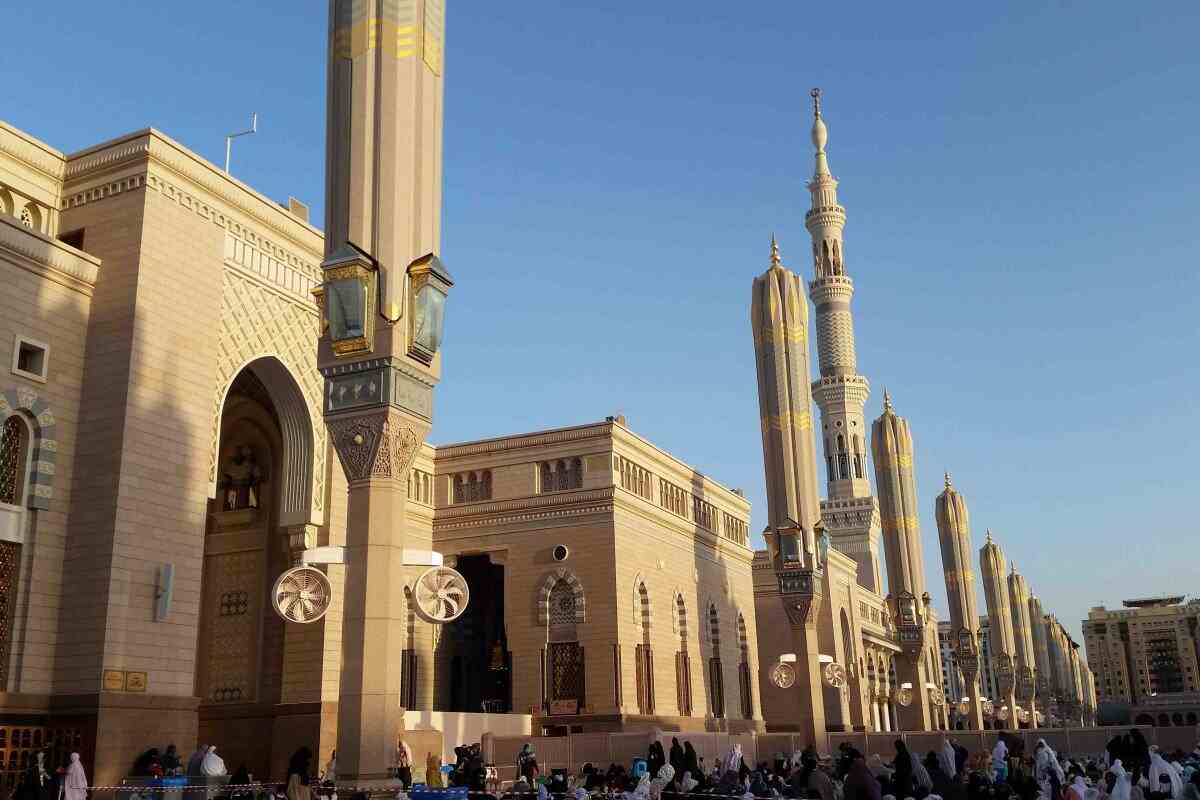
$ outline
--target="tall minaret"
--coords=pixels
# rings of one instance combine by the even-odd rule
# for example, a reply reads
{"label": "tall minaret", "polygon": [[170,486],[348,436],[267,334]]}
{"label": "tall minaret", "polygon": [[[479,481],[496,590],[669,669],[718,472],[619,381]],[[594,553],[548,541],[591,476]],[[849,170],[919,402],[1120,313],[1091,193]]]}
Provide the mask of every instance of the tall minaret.
{"label": "tall minaret", "polygon": [[966,698],[948,698],[953,705],[967,699],[969,705],[967,716],[971,730],[982,730],[983,724],[979,681],[981,662],[975,576],[967,506],[962,495],[953,488],[949,473],[945,473],[945,490],[936,498],[935,509],[950,613],[951,639],[955,662],[963,674],[966,686]]}
{"label": "tall minaret", "polygon": [[[388,779],[403,718],[400,663],[395,654],[413,648],[423,676],[432,674],[432,636],[427,626],[407,637],[405,586],[431,564],[415,565],[407,554],[432,552],[431,533],[406,524],[407,484],[410,467],[432,424],[433,390],[440,373],[441,320],[450,278],[439,259],[442,167],[444,0],[330,0],[328,31],[325,254],[322,285],[316,293],[324,324],[318,343],[318,365],[325,379],[325,421],[348,482],[344,559],[345,583],[340,633],[342,653],[337,721],[338,777],[356,787]],[[431,681],[421,678],[417,706],[432,708]],[[294,539],[315,540],[315,531],[291,532]],[[303,658],[304,639],[296,638],[296,658]],[[290,626],[287,641],[300,634]]]}
{"label": "tall minaret", "polygon": [[1013,566],[1008,578],[1009,595],[1016,654],[1015,678],[1016,682],[1016,697],[1022,708],[1030,713],[1029,728],[1036,728],[1036,678],[1037,666],[1034,648],[1033,630],[1029,612],[1030,591],[1026,580]]}
{"label": "tall minaret", "polygon": [[992,539],[989,529],[985,544],[980,553],[981,571],[988,612],[990,645],[994,671],[1000,696],[991,699],[998,714],[1006,707],[1009,719],[1000,721],[1003,727],[1017,727],[1012,717],[1016,705],[1014,696],[1015,680],[1015,645],[1006,575],[1008,566],[1003,551]]}
{"label": "tall minaret", "polygon": [[822,505],[826,527],[833,545],[858,561],[858,583],[879,594],[884,594],[878,554],[880,535],[878,512],[870,487],[864,409],[870,390],[868,380],[857,373],[854,332],[850,304],[855,286],[844,268],[843,230],[847,216],[837,197],[837,181],[829,170],[825,149],[829,135],[821,113],[821,91],[813,88],[814,118],[812,141],[815,148],[815,171],[808,185],[812,205],[806,216],[806,226],[812,238],[814,278],[809,285],[809,295],[815,306],[820,378],[812,383],[812,394],[821,411],[821,437],[827,476],[827,499]]}
{"label": "tall minaret", "polygon": [[899,710],[904,730],[930,730],[933,713],[928,688],[930,683],[937,684],[938,674],[931,671],[931,665],[941,663],[935,654],[931,657],[929,648],[936,646],[936,631],[929,631],[932,616],[929,596],[925,588],[923,557],[920,535],[918,503],[913,472],[914,453],[911,434],[906,420],[895,413],[889,397],[885,391],[883,414],[872,424],[871,447],[874,459],[888,575],[889,599],[903,652],[897,660],[897,675],[901,687],[912,690],[912,704]]}
{"label": "tall minaret", "polygon": [[764,702],[781,702],[806,740],[815,743],[826,735],[820,654],[816,621],[821,601],[823,574],[817,543],[821,525],[812,425],[809,363],[807,305],[803,297],[801,279],[783,265],[773,236],[769,268],[753,282],[751,321],[756,360],[769,524],[765,534],[797,658],[795,687],[777,692],[774,686],[763,686]]}

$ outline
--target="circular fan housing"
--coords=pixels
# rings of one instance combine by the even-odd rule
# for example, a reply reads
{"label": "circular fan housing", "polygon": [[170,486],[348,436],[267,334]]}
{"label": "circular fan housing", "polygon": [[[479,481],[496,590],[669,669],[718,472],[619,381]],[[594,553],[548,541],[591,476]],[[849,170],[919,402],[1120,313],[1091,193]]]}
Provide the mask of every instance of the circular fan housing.
{"label": "circular fan housing", "polygon": [[425,621],[436,624],[445,624],[453,621],[465,613],[469,600],[469,589],[466,579],[454,569],[442,566],[432,568],[426,571],[417,579],[414,590],[417,614]]}
{"label": "circular fan housing", "polygon": [[936,707],[940,707],[944,705],[945,701],[945,697],[942,691],[938,687],[929,689],[929,699],[931,704]]}
{"label": "circular fan housing", "polygon": [[957,709],[960,715],[967,716],[971,711],[971,702],[965,699],[958,702]]}
{"label": "circular fan housing", "polygon": [[272,592],[272,601],[275,611],[286,621],[304,624],[315,622],[322,618],[328,610],[331,602],[331,587],[328,577],[320,570],[312,566],[298,566],[285,571],[275,582]]}
{"label": "circular fan housing", "polygon": [[987,698],[982,701],[982,711],[985,716],[992,717],[995,713],[995,708],[993,702]]}
{"label": "circular fan housing", "polygon": [[795,670],[791,664],[780,662],[775,665],[771,672],[771,681],[778,687],[784,689],[790,688],[795,684],[796,676]]}
{"label": "circular fan housing", "polygon": [[845,666],[837,662],[826,663],[822,670],[823,679],[828,686],[839,690],[847,685],[847,678]]}
{"label": "circular fan housing", "polygon": [[996,718],[1002,721],[1006,721],[1010,717],[1010,712],[1007,706],[1005,706],[995,711]]}
{"label": "circular fan housing", "polygon": [[907,707],[911,705],[913,699],[912,690],[909,688],[899,688],[895,690],[894,697],[896,703],[903,707]]}
{"label": "circular fan housing", "polygon": [[1023,708],[1018,708],[1017,713],[1017,717],[1020,723],[1028,723],[1030,719],[1030,713],[1027,709]]}

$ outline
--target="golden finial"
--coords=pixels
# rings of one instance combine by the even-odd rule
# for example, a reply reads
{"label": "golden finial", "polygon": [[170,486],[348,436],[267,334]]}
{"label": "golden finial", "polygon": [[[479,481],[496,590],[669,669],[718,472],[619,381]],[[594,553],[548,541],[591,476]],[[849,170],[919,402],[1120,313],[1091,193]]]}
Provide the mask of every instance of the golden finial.
{"label": "golden finial", "polygon": [[776,238],[774,233],[772,233],[771,240],[771,254],[770,258],[772,267],[778,267],[782,266],[779,250]]}
{"label": "golden finial", "polygon": [[814,111],[814,119],[821,119],[821,100],[822,92],[820,88],[813,88],[810,92],[810,97],[812,98]]}
{"label": "golden finial", "polygon": [[992,535],[989,527],[986,531],[986,544],[992,544]]}
{"label": "golden finial", "polygon": [[952,483],[950,474],[947,470],[944,474],[945,488],[948,490],[952,488]]}
{"label": "golden finial", "polygon": [[885,387],[884,392],[884,411],[885,413],[893,411],[893,408],[890,396],[888,392]]}

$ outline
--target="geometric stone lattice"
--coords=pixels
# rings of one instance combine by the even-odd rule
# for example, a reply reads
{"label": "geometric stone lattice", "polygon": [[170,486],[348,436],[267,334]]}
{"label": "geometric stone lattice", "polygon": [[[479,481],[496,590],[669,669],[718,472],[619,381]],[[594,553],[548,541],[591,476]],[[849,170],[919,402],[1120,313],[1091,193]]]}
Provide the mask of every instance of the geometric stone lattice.
{"label": "geometric stone lattice", "polygon": [[200,697],[209,702],[236,702],[254,700],[256,686],[259,598],[261,594],[263,552],[259,550],[207,556],[205,566],[205,607],[202,613],[206,629],[206,651],[199,657],[205,661],[204,686],[200,687]]}
{"label": "geometric stone lattice", "polygon": [[319,333],[319,318],[315,302],[282,296],[280,292],[242,274],[226,265],[222,280],[221,319],[218,342],[216,393],[214,397],[210,437],[210,460],[209,479],[214,489],[217,475],[220,422],[226,391],[239,371],[252,361],[263,356],[273,356],[281,362],[299,386],[312,423],[313,458],[311,507],[313,520],[323,520],[324,481],[326,456],[326,427],[322,421],[323,379],[316,366],[316,343]]}

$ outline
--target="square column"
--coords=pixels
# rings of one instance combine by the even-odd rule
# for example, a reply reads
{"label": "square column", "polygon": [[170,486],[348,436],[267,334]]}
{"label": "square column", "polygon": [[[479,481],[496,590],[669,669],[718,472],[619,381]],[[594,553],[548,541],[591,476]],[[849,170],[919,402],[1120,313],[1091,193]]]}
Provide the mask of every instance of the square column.
{"label": "square column", "polygon": [[429,426],[417,417],[389,408],[362,415],[327,418],[332,438],[348,477],[349,499],[345,554],[346,582],[343,614],[341,679],[338,712],[339,779],[358,782],[388,779],[388,768],[394,764],[396,739],[403,728],[401,697],[401,655],[404,645],[407,606],[404,591],[407,576],[403,556],[408,472]]}

